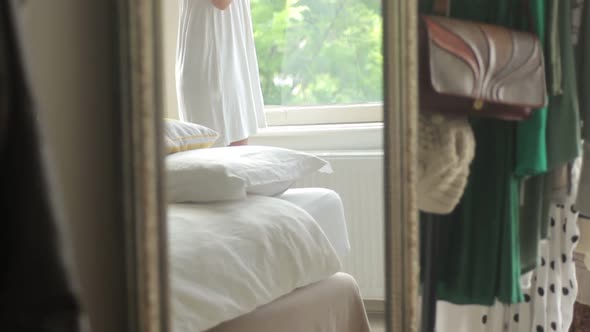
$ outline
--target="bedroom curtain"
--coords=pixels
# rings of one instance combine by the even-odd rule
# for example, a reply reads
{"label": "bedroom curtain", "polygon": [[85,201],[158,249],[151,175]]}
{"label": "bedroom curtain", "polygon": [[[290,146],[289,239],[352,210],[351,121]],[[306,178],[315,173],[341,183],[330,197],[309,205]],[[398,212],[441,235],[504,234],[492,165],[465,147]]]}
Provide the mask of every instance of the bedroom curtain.
{"label": "bedroom curtain", "polygon": [[0,6],[0,206],[3,229],[0,233],[0,255],[3,264],[0,270],[0,319],[3,331],[71,332],[80,330],[81,309],[75,293],[71,278],[66,272],[63,251],[63,239],[58,236],[62,228],[51,200],[52,193],[46,181],[45,167],[40,143],[35,104],[27,84],[26,72],[19,48],[19,33],[16,16],[23,1],[1,1]]}

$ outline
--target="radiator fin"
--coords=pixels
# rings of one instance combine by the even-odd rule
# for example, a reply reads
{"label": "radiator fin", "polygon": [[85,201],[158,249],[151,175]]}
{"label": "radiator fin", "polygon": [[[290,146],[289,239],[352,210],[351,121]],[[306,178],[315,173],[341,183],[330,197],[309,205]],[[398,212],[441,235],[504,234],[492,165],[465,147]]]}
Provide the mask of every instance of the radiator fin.
{"label": "radiator fin", "polygon": [[340,195],[343,201],[351,245],[351,252],[343,262],[345,271],[355,277],[365,300],[383,300],[385,292],[384,283],[384,248],[383,225],[384,215],[383,194],[384,190],[383,173],[383,155],[373,155],[352,154],[350,155],[327,156],[319,155],[331,163],[334,170],[333,174],[318,173],[304,179],[297,183],[296,187],[320,187],[334,190]]}

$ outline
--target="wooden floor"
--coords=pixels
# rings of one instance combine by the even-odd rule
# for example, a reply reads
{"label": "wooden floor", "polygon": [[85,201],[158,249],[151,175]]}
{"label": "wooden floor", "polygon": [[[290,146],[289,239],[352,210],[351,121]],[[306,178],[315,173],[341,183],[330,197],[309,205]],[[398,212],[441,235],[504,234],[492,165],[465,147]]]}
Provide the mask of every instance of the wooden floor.
{"label": "wooden floor", "polygon": [[586,306],[579,303],[575,303],[574,317],[570,331],[573,332],[585,332],[590,331],[590,306]]}

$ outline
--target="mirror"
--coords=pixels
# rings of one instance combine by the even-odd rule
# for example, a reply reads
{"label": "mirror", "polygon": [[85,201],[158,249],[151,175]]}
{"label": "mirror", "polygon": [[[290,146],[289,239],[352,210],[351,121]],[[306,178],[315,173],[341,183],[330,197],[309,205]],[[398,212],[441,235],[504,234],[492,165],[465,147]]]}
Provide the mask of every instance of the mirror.
{"label": "mirror", "polygon": [[[133,258],[129,276],[139,327],[179,331],[274,331],[287,329],[329,331],[417,331],[417,209],[413,191],[416,136],[416,3],[382,3],[374,0],[356,0],[345,3],[326,1],[230,1],[227,9],[222,1],[178,1],[135,1],[125,8],[121,19],[128,28],[122,42],[123,66],[122,79],[127,83],[129,116],[125,117],[127,172],[134,180],[129,183],[127,207],[132,217],[129,227]],[[207,110],[223,104],[222,117]],[[231,122],[237,111],[241,120]]]}
{"label": "mirror", "polygon": [[[303,0],[135,0],[86,4],[65,1],[54,4],[29,2],[34,32],[29,47],[36,63],[35,77],[42,90],[42,102],[56,117],[50,121],[52,138],[65,145],[67,152],[60,151],[60,173],[69,180],[68,202],[78,234],[76,258],[82,272],[82,306],[88,313],[90,326],[101,331],[257,331],[417,331],[417,234],[416,201],[413,193],[416,128],[415,2]],[[84,47],[68,49],[70,40],[80,42]],[[64,41],[54,37],[67,31]],[[79,110],[89,108],[89,117]]]}
{"label": "mirror", "polygon": [[418,320],[419,316],[418,299],[419,281],[418,252],[419,242],[418,219],[418,208],[416,194],[418,159],[418,60],[417,1],[384,1],[385,64],[384,68],[385,80],[385,155],[386,183],[385,254],[387,266],[386,275],[387,321],[388,331],[425,331],[424,327],[419,327]]}
{"label": "mirror", "polygon": [[130,225],[135,258],[131,269],[136,291],[137,316],[144,326],[173,326],[172,331],[276,331],[279,325],[282,331],[417,331],[417,210],[413,191],[416,136],[416,5],[413,1],[392,3],[373,0],[329,1],[209,1],[137,1],[130,4],[122,18],[128,25],[128,47],[121,45],[128,65],[121,78],[128,80],[130,116],[125,119],[129,136],[126,155],[135,179],[128,191],[133,200],[127,202],[130,211],[142,210]]}

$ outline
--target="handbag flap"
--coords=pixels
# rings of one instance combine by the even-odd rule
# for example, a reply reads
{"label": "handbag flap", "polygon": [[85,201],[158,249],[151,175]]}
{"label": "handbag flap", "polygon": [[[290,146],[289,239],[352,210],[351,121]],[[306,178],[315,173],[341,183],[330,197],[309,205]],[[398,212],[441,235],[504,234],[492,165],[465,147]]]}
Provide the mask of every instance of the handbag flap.
{"label": "handbag flap", "polygon": [[422,16],[427,36],[426,45],[428,56],[429,76],[433,89],[440,94],[472,98],[482,103],[489,102],[535,108],[544,107],[547,102],[543,50],[539,41],[533,34],[515,31],[497,26],[434,16]]}

